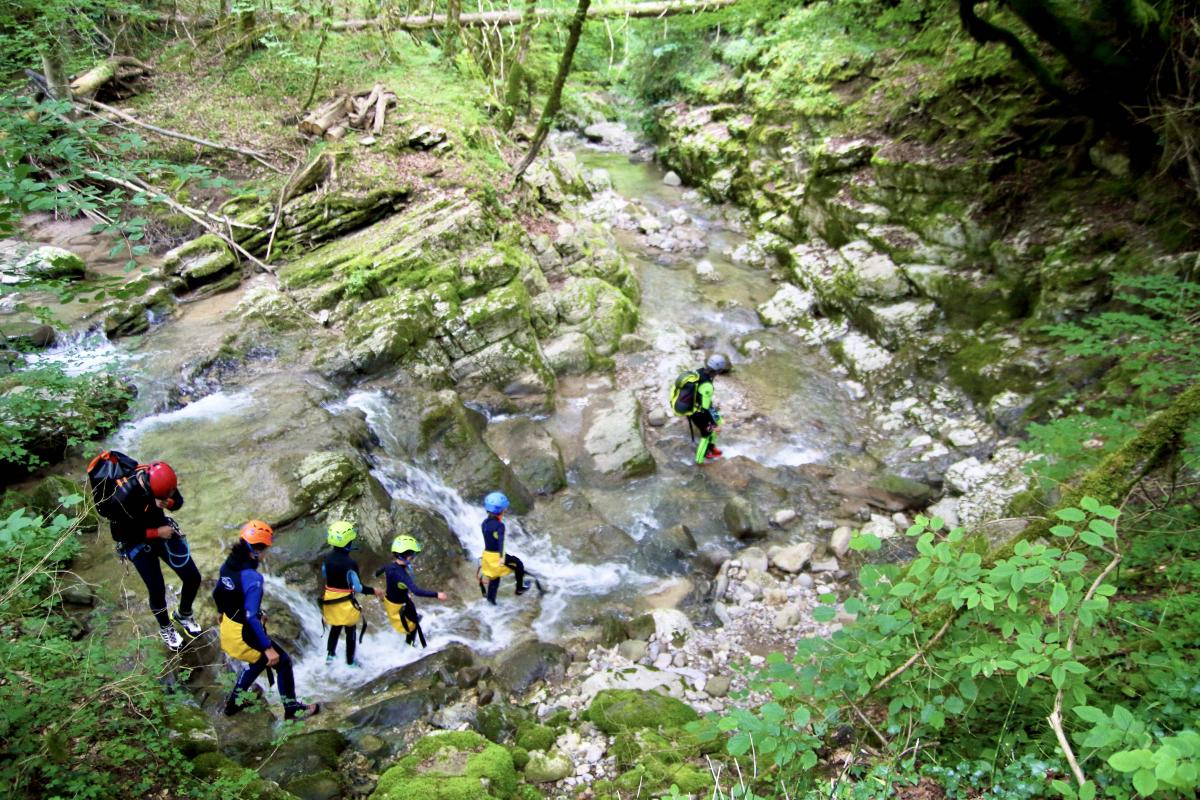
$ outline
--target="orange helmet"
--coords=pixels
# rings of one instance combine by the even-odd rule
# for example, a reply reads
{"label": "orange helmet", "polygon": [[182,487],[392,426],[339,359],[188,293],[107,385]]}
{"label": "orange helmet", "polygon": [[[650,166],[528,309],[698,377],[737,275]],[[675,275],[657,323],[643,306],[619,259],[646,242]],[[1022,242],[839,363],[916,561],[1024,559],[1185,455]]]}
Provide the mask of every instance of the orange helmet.
{"label": "orange helmet", "polygon": [[156,461],[146,466],[151,491],[154,497],[161,500],[169,497],[175,490],[177,486],[177,477],[175,472],[166,462]]}
{"label": "orange helmet", "polygon": [[250,520],[241,527],[240,534],[240,538],[249,544],[271,546],[273,538],[273,530],[271,526],[260,520]]}

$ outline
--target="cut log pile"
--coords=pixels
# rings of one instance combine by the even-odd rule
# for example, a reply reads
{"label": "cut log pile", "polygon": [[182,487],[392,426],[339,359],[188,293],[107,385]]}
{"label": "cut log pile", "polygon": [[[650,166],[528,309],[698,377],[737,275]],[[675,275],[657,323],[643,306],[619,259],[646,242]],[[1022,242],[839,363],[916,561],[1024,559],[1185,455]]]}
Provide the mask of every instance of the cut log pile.
{"label": "cut log pile", "polygon": [[376,84],[370,92],[353,95],[340,95],[326,102],[305,116],[299,124],[299,131],[305,135],[333,140],[340,140],[352,129],[361,130],[378,137],[383,131],[387,109],[396,105],[397,99],[395,94],[389,91],[381,84]]}

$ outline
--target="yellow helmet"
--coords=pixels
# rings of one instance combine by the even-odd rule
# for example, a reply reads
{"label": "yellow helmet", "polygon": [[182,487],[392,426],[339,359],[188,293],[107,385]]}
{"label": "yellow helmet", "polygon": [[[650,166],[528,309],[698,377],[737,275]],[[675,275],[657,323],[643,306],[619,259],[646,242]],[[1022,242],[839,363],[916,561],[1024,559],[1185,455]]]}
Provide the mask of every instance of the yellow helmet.
{"label": "yellow helmet", "polygon": [[331,523],[328,528],[327,537],[328,544],[334,547],[347,547],[357,537],[357,533],[352,522],[339,520]]}
{"label": "yellow helmet", "polygon": [[405,534],[394,537],[391,547],[392,554],[401,554],[407,552],[419,553],[422,547],[415,537]]}

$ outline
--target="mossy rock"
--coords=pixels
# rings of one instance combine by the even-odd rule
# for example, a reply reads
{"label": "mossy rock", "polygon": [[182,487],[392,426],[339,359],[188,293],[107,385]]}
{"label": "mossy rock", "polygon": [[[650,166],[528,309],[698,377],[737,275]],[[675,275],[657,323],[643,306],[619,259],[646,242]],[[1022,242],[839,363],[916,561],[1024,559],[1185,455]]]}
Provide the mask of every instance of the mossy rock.
{"label": "mossy rock", "polygon": [[524,770],[530,759],[530,755],[529,751],[522,747],[517,746],[510,750],[515,768],[520,771]]}
{"label": "mossy rock", "polygon": [[286,782],[284,789],[302,800],[335,800],[343,795],[343,788],[337,772],[333,770],[323,770]]}
{"label": "mossy rock", "polygon": [[529,755],[529,760],[524,771],[525,780],[529,783],[554,783],[574,775],[575,767],[571,758],[557,749],[547,751],[535,751]]}
{"label": "mossy rock", "polygon": [[473,732],[453,732],[429,736],[418,741],[408,755],[382,775],[370,800],[510,800],[517,796],[518,779],[511,755],[506,749]]}
{"label": "mossy rock", "polygon": [[609,735],[633,729],[677,728],[700,717],[697,712],[685,703],[675,698],[654,692],[637,690],[607,689],[598,693],[585,713],[585,718]]}
{"label": "mossy rock", "polygon": [[520,727],[517,732],[516,739],[517,746],[526,750],[532,751],[536,750],[547,751],[553,747],[558,735],[555,730],[547,726],[535,723],[529,723]]}
{"label": "mossy rock", "polygon": [[219,752],[208,752],[198,756],[192,761],[193,773],[196,777],[212,782],[220,781],[224,797],[242,800],[298,800],[296,796],[284,790],[274,783],[263,779],[253,770],[245,768]]}
{"label": "mossy rock", "polygon": [[294,736],[285,741],[258,770],[263,777],[282,783],[326,770],[336,769],[339,757],[349,744],[347,738],[335,730],[319,730]]}
{"label": "mossy rock", "polygon": [[986,341],[968,342],[950,357],[948,368],[949,378],[977,403],[985,404],[998,393],[1008,390],[1023,393],[1032,389],[1037,376],[1036,371],[1030,366],[1014,360],[1014,355],[999,343]]}
{"label": "mossy rock", "polygon": [[532,720],[532,714],[524,708],[500,702],[496,702],[479,709],[474,727],[481,734],[491,741],[501,745],[513,737],[521,727]]}
{"label": "mossy rock", "polygon": [[192,759],[202,754],[216,751],[218,747],[218,738],[215,730],[206,713],[195,705],[181,705],[170,710],[168,717],[168,726],[171,738],[183,754]]}

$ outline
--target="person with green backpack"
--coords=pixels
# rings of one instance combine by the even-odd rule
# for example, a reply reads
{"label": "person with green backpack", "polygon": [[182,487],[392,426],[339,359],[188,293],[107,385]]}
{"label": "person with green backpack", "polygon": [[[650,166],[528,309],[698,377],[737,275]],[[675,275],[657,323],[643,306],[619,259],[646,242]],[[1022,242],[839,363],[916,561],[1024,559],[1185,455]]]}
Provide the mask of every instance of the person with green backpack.
{"label": "person with green backpack", "polygon": [[730,371],[730,363],[727,357],[718,353],[710,356],[701,368],[680,374],[671,389],[670,402],[673,413],[687,417],[690,432],[700,431],[700,438],[694,459],[698,465],[721,457],[722,453],[716,446],[716,433],[722,422],[720,411],[713,405],[714,376]]}

